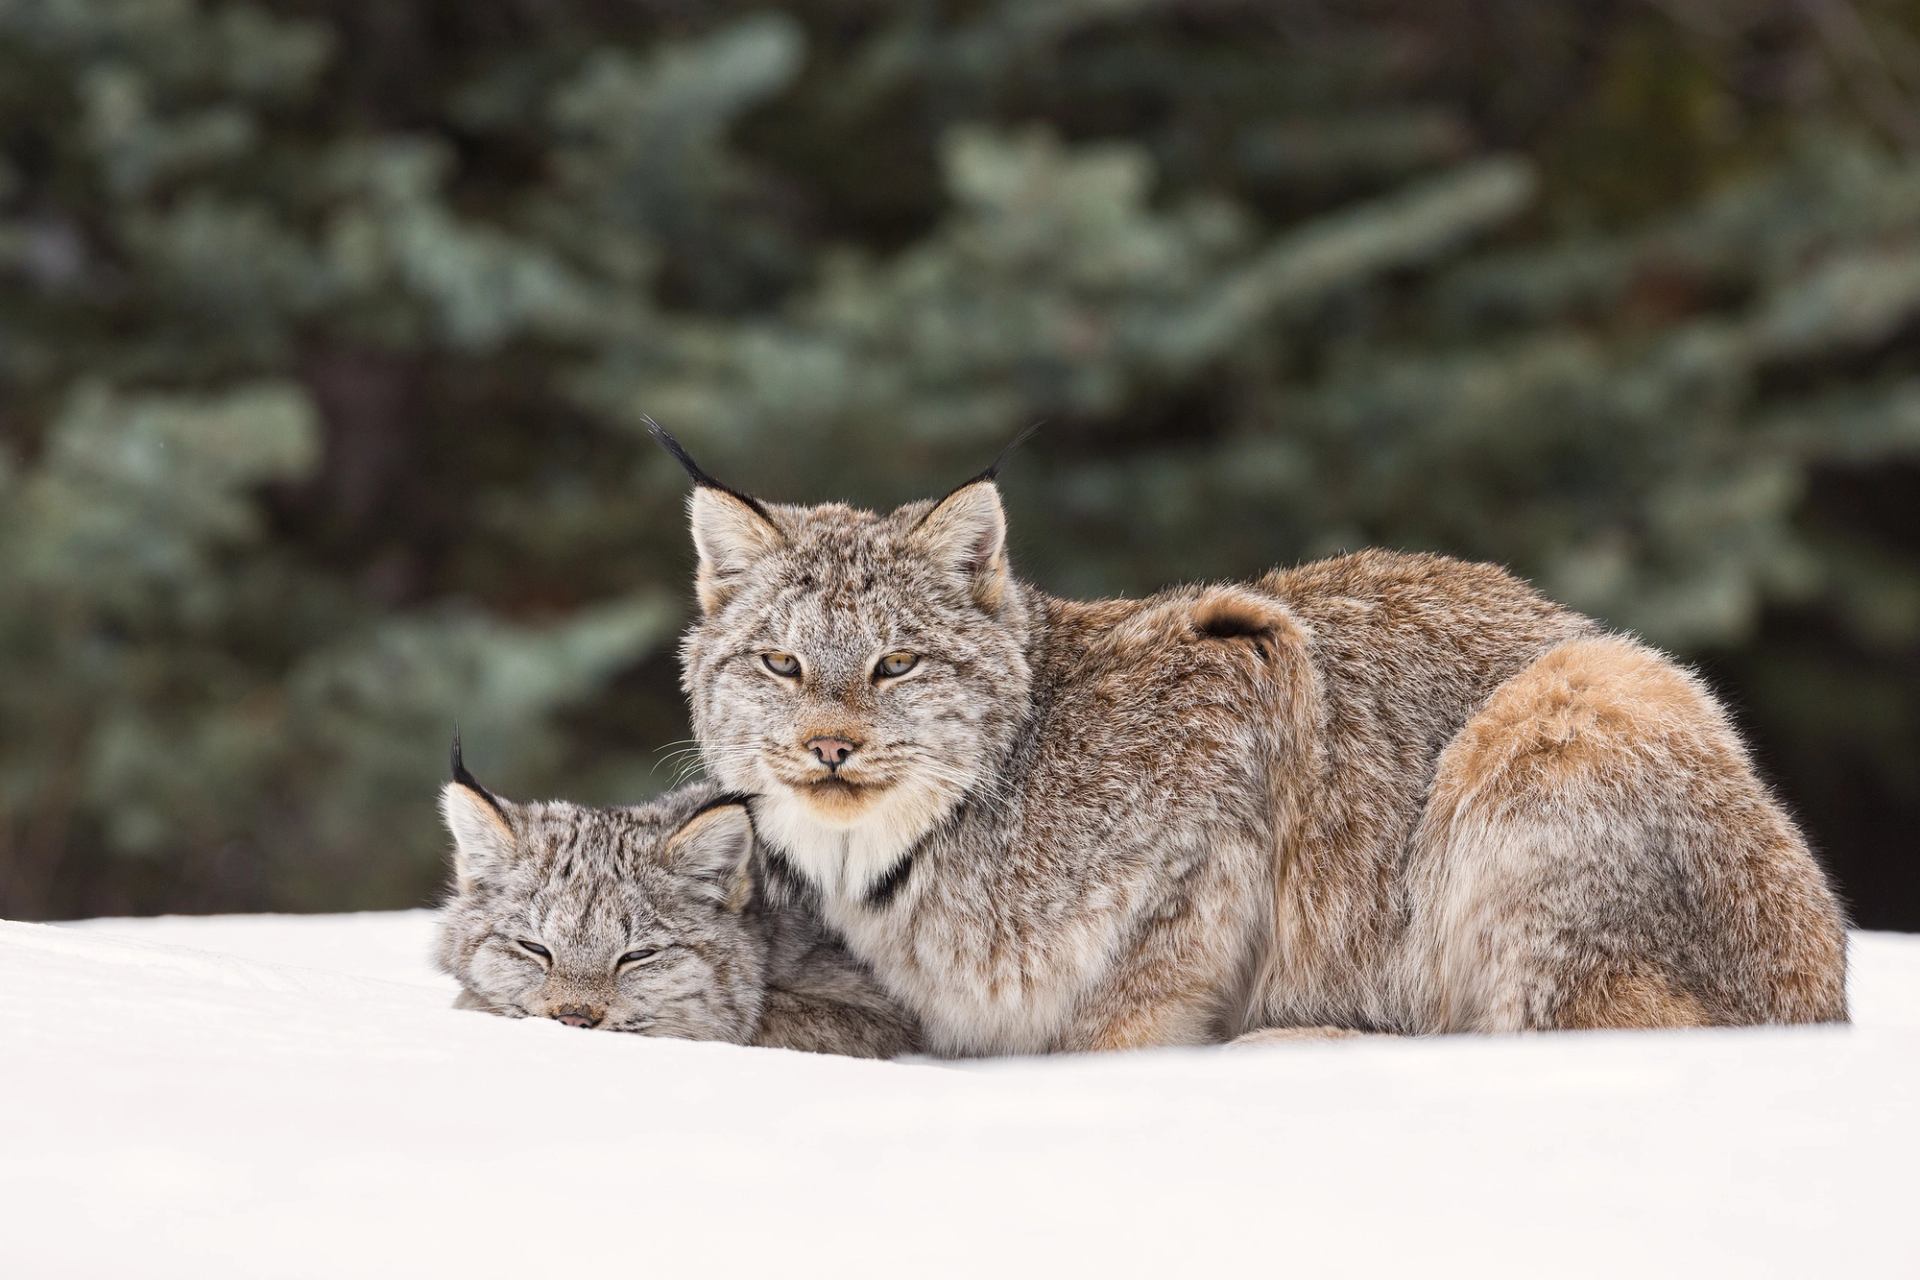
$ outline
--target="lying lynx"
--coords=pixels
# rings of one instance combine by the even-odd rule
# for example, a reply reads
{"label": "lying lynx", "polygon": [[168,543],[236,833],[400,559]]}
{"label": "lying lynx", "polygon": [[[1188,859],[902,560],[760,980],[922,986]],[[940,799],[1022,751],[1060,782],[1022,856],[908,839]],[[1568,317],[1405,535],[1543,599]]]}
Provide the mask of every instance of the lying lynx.
{"label": "lying lynx", "polygon": [[1011,574],[993,471],[945,496],[881,514],[841,506],[772,506],[718,484],[659,432],[689,471],[700,615],[683,640],[683,682],[710,770],[727,786],[752,792],[764,846],[943,1053],[1033,1052],[1218,1041],[1267,1028],[1329,1027],[1410,1033],[1845,1020],[1844,929],[1835,900],[1793,822],[1758,779],[1726,714],[1699,680],[1655,651],[1550,602],[1500,569],[1433,556],[1366,552],[1269,574],[1252,583],[1093,603],[1054,599]]}
{"label": "lying lynx", "polygon": [[452,781],[442,791],[442,812],[455,844],[455,886],[444,911],[438,962],[463,988],[456,1005],[509,1016],[553,1018],[569,1025],[668,1037],[728,1041],[865,1057],[889,1057],[917,1047],[911,1021],[878,990],[863,970],[801,914],[769,905],[757,891],[751,872],[752,826],[743,800],[703,784],[681,789],[639,808],[595,809],[559,802],[515,804],[491,795],[464,769],[455,743]]}

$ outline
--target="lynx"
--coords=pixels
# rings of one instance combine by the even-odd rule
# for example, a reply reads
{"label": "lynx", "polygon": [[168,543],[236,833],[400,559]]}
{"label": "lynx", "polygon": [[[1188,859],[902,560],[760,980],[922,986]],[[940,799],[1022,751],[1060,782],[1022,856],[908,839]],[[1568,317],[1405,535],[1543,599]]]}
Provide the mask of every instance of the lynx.
{"label": "lynx", "polygon": [[683,683],[709,770],[727,786],[751,793],[770,868],[843,936],[943,1054],[1044,1052],[1198,1043],[1305,1029],[1421,1033],[1844,1021],[1844,922],[1795,824],[1759,780],[1726,714],[1700,680],[1651,648],[1545,599],[1502,569],[1430,555],[1368,551],[1267,574],[1248,584],[1178,588],[1140,601],[1055,599],[1012,574],[994,467],[943,497],[886,512],[766,503],[712,480],[666,432],[656,433],[688,471],[699,615],[682,640]]}
{"label": "lynx", "polygon": [[699,783],[634,808],[590,808],[562,802],[515,804],[489,793],[465,770],[456,740],[452,781],[442,790],[441,810],[454,842],[455,881],[439,935],[438,963],[463,987],[455,1005],[515,1017],[549,1017],[571,1026],[680,1038],[726,1041],[863,1057],[892,1057],[917,1047],[911,1020],[878,990],[864,971],[802,914],[767,902],[751,874],[753,831],[743,800]]}

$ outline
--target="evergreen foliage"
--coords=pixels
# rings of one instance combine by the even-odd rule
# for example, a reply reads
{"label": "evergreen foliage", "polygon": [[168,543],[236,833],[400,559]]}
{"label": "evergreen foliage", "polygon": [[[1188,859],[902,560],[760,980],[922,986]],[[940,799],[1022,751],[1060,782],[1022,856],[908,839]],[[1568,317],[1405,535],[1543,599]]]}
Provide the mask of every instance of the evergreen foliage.
{"label": "evergreen foliage", "polygon": [[396,905],[423,899],[441,875],[431,795],[456,720],[477,773],[514,794],[638,799],[673,779],[662,748],[685,735],[670,650],[688,592],[681,474],[645,440],[647,414],[674,428],[717,475],[773,498],[899,502],[971,473],[1026,424],[1049,424],[1006,479],[1020,564],[1056,591],[1133,592],[1179,577],[1223,577],[1369,543],[1505,561],[1559,597],[1710,664],[1872,922],[1920,924],[1920,879],[1893,858],[1920,807],[1920,223],[1920,4],[1876,3],[1086,0],[794,5],[290,0],[0,0],[0,809],[0,915]]}

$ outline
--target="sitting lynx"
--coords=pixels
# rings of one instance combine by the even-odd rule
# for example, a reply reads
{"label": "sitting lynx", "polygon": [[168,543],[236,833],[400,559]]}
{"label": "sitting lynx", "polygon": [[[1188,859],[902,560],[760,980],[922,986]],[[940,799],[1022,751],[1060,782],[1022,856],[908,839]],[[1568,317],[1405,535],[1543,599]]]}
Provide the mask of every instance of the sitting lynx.
{"label": "sitting lynx", "polygon": [[762,844],[943,1053],[1033,1052],[1218,1041],[1265,1029],[1325,1027],[1411,1033],[1845,1020],[1844,928],[1835,900],[1793,822],[1759,781],[1726,715],[1700,681],[1652,649],[1552,603],[1500,569],[1433,556],[1367,552],[1269,574],[1252,583],[1085,604],[1048,596],[1011,574],[993,470],[942,498],[879,514],[841,506],[772,506],[718,484],[659,431],[689,472],[701,615],[683,640],[683,682],[710,769],[726,785],[753,793]]}
{"label": "sitting lynx", "polygon": [[455,887],[444,911],[438,954],[439,965],[462,985],[457,1005],[515,1017],[548,1017],[568,1025],[680,1038],[729,1041],[863,1057],[889,1057],[916,1049],[911,1020],[880,993],[860,967],[800,914],[772,906],[758,893],[751,874],[752,826],[743,800],[702,785],[679,789],[642,808],[594,809],[561,802],[514,804],[491,795],[465,771],[455,742],[452,780],[442,792],[442,812],[455,844]]}

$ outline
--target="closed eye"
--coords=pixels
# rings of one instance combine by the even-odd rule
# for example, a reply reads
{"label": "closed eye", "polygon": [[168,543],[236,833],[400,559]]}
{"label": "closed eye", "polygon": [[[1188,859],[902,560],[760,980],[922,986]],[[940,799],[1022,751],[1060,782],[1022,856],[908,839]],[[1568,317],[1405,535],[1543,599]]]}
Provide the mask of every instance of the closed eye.
{"label": "closed eye", "polygon": [[527,939],[515,939],[516,945],[531,954],[545,960],[551,960],[551,952],[541,944]]}
{"label": "closed eye", "polygon": [[627,952],[619,957],[618,963],[621,967],[644,963],[660,955],[660,948],[644,948]]}

